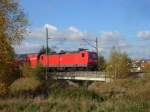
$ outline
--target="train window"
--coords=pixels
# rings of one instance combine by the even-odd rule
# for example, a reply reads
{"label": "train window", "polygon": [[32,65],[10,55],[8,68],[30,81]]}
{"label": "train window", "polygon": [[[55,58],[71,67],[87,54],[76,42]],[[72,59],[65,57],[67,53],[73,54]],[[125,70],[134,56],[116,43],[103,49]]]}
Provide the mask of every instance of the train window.
{"label": "train window", "polygon": [[95,53],[89,53],[89,58],[92,59],[97,59],[97,54]]}
{"label": "train window", "polygon": [[82,57],[85,57],[85,55],[86,54],[82,53]]}

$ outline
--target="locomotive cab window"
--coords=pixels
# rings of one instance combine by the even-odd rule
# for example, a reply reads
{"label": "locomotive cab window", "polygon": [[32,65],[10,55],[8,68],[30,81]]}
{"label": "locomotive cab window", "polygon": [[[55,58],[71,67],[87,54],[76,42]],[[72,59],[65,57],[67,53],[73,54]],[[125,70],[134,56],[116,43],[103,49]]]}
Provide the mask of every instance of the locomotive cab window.
{"label": "locomotive cab window", "polygon": [[89,58],[92,59],[97,59],[97,54],[95,53],[89,53]]}
{"label": "locomotive cab window", "polygon": [[83,54],[82,52],[82,58],[86,57],[85,56],[84,52]]}

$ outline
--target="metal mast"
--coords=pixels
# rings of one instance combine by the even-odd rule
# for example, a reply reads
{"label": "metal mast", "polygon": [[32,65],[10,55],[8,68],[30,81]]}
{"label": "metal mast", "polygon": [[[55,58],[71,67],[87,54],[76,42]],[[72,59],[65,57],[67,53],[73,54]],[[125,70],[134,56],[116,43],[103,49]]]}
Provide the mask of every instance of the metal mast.
{"label": "metal mast", "polygon": [[48,77],[48,27],[46,27],[46,73],[45,78],[47,81]]}

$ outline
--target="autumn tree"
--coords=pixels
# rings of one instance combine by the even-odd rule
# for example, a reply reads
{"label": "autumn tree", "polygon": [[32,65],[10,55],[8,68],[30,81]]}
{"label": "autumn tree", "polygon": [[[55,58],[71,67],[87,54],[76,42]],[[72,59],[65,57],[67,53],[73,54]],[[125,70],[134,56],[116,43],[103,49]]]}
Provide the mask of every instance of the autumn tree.
{"label": "autumn tree", "polygon": [[[39,57],[41,54],[46,54],[46,47],[44,46],[43,45],[40,49],[38,55],[39,53]],[[48,53],[52,53],[57,52],[53,49],[48,47]]]}
{"label": "autumn tree", "polygon": [[[46,52],[46,47],[44,46],[42,46],[39,51],[39,54],[45,54]],[[48,47],[48,53],[52,53],[56,51],[55,50],[51,48]]]}
{"label": "autumn tree", "polygon": [[117,51],[114,47],[111,51],[108,61],[106,70],[108,75],[115,79],[119,78],[123,78],[127,76],[129,74],[130,70],[130,59],[126,53],[122,53],[119,51]]}
{"label": "autumn tree", "polygon": [[13,74],[15,69],[13,64],[12,64],[14,57],[14,50],[12,46],[13,45],[19,43],[20,43],[23,38],[23,33],[24,35],[27,23],[27,20],[24,13],[22,8],[19,5],[18,0],[0,0],[0,83],[4,83],[9,84],[15,77]]}
{"label": "autumn tree", "polygon": [[106,67],[106,61],[104,57],[105,56],[100,55],[98,58],[98,70],[103,71],[105,71]]}
{"label": "autumn tree", "polygon": [[144,71],[146,73],[150,73],[150,61],[146,61],[144,64],[143,72]]}

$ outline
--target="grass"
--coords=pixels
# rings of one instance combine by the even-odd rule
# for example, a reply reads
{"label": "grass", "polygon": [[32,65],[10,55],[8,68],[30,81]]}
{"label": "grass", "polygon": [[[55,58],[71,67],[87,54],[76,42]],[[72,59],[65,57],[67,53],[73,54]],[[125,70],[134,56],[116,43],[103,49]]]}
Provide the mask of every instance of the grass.
{"label": "grass", "polygon": [[119,100],[113,99],[102,102],[94,100],[94,101],[89,99],[81,98],[77,99],[63,98],[59,97],[59,98],[50,97],[47,99],[42,99],[39,101],[38,102],[33,99],[22,99],[16,100],[18,99],[12,99],[14,100],[13,103],[6,103],[0,104],[0,110],[6,111],[9,112],[40,112],[61,112],[149,112],[150,102],[136,102],[128,100],[122,99]]}
{"label": "grass", "polygon": [[0,101],[0,111],[7,112],[150,112],[150,80],[147,76],[142,78],[136,79],[131,78],[129,79],[123,79],[110,83],[100,83],[96,82],[92,84],[87,88],[81,87],[75,87],[69,86],[64,82],[56,82],[50,83],[48,90],[48,97],[38,96],[37,96],[33,98],[22,98],[24,97],[1,100]]}

